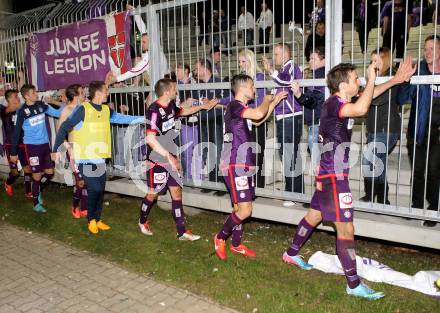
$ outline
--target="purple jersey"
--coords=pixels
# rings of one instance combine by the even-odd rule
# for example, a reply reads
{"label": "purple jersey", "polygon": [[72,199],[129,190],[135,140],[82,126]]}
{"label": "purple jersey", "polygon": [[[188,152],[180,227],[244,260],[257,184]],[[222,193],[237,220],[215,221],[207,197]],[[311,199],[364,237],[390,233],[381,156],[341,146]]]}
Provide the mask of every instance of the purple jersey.
{"label": "purple jersey", "polygon": [[287,97],[283,100],[276,106],[274,111],[276,116],[290,114],[302,112],[302,107],[295,99],[292,91],[290,85],[293,81],[302,78],[302,74],[300,69],[298,65],[295,64],[290,60],[284,64],[280,71],[273,71],[272,77],[274,81],[282,86],[275,89],[277,94],[286,90],[288,93]]}
{"label": "purple jersey", "polygon": [[224,114],[224,142],[222,156],[223,166],[234,165],[245,165],[251,167],[255,167],[255,155],[252,151],[255,145],[252,141],[250,132],[252,125],[250,120],[243,118],[243,115],[248,106],[237,100],[232,100],[227,107]]}
{"label": "purple jersey", "polygon": [[348,174],[349,168],[348,164],[350,147],[352,131],[354,120],[349,118],[340,117],[340,111],[345,104],[343,100],[336,96],[330,96],[324,103],[321,110],[319,133],[319,140],[323,145],[321,149],[321,159],[319,169],[319,175],[336,174]]}
{"label": "purple jersey", "polygon": [[[181,112],[181,108],[178,107],[174,101],[170,102],[167,106],[160,104],[157,100],[149,106],[146,114],[147,118],[147,124],[146,133],[156,133],[157,139],[161,146],[171,153],[177,156],[178,154],[178,148],[174,141],[174,140],[178,134],[175,129],[175,122]],[[147,144],[147,159],[154,163],[166,163],[167,161],[163,157],[156,153],[152,153],[151,149]]]}
{"label": "purple jersey", "polygon": [[[0,110],[0,115],[2,122],[3,140],[3,144],[11,144],[14,130],[16,123],[17,118],[16,111],[12,112],[6,112],[7,108],[3,106]],[[22,133],[19,140],[19,144],[23,144],[23,133]]]}

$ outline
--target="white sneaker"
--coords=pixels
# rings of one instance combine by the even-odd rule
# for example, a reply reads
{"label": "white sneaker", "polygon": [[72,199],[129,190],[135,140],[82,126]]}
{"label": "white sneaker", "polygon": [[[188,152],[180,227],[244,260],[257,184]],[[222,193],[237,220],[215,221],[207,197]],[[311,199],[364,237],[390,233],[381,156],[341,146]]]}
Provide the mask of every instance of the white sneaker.
{"label": "white sneaker", "polygon": [[284,201],[283,204],[284,207],[293,207],[296,203],[292,201]]}
{"label": "white sneaker", "polygon": [[148,221],[143,224],[139,223],[137,224],[139,225],[141,232],[145,235],[152,236],[153,234],[153,232],[152,232],[148,223]]}
{"label": "white sneaker", "polygon": [[193,234],[190,230],[187,230],[184,234],[179,237],[178,236],[178,240],[185,241],[195,241],[200,239],[201,237],[201,236]]}

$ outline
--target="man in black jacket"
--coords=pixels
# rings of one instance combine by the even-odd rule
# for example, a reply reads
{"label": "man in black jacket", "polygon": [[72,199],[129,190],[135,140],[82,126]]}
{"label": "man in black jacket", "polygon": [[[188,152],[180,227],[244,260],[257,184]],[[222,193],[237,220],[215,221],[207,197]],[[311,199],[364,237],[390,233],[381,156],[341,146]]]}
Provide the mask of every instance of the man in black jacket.
{"label": "man in black jacket", "polygon": [[316,47],[321,47],[325,48],[325,22],[323,21],[318,21],[315,27],[314,33],[312,33],[308,36],[304,51],[304,53],[306,57],[307,62],[311,61],[310,60],[310,55],[313,51],[315,46]]}

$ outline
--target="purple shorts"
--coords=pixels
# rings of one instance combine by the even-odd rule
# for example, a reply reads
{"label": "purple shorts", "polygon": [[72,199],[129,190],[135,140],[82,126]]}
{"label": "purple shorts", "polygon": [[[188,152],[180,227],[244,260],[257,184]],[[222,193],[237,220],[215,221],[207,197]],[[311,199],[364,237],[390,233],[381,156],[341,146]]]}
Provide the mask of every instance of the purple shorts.
{"label": "purple shorts", "polygon": [[[28,159],[27,159],[25,146],[24,144],[20,144],[19,146],[18,144],[18,157],[22,168],[28,165]],[[17,169],[17,164],[10,161],[10,151],[12,147],[11,144],[5,144],[4,146],[9,165],[10,169]]]}
{"label": "purple shorts", "polygon": [[147,184],[148,188],[157,193],[167,192],[168,187],[182,187],[183,184],[181,178],[180,174],[177,172],[170,173],[166,168],[158,164],[154,164],[149,162],[147,164]]}
{"label": "purple shorts", "polygon": [[33,173],[41,173],[46,169],[50,169],[54,167],[53,163],[51,159],[51,151],[50,147],[48,143],[44,144],[36,145],[26,144],[25,147],[27,154],[28,159],[28,163],[30,166]]}
{"label": "purple shorts", "polygon": [[320,211],[322,215],[323,221],[336,222],[353,222],[353,202],[349,184],[348,176],[338,177],[334,174],[317,176],[316,181],[316,189],[311,201],[311,208]]}
{"label": "purple shorts", "polygon": [[243,167],[239,172],[239,168],[233,165],[229,165],[228,167],[223,168],[223,177],[226,185],[229,192],[232,203],[250,202],[254,200],[255,196],[254,171],[240,173],[243,171]]}

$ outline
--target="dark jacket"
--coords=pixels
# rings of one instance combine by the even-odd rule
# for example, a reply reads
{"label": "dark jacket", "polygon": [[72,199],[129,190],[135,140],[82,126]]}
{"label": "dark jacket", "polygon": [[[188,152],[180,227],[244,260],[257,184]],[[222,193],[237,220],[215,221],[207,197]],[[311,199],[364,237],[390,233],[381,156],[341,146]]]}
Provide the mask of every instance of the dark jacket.
{"label": "dark jacket", "polygon": [[315,41],[313,46],[313,34],[311,33],[308,37],[306,43],[304,51],[305,57],[306,55],[306,60],[309,61],[310,55],[312,53],[313,47],[325,47],[325,35],[321,36],[320,36],[317,34],[315,34]]}
{"label": "dark jacket", "polygon": [[[320,87],[308,87],[304,88],[304,91],[300,97],[298,98],[295,97],[296,101],[301,104],[304,108],[304,121],[308,126],[317,125],[319,124],[320,113],[321,111],[321,107],[324,102],[325,98],[325,87],[318,86]],[[321,67],[314,71],[314,77],[318,79],[325,78],[325,67]]]}
{"label": "dark jacket", "polygon": [[[211,99],[216,98],[220,100],[220,104],[225,104],[229,101],[232,100],[231,95],[229,90],[221,89],[204,89],[202,90],[198,90],[193,93],[193,98],[198,99],[207,97],[205,98]],[[201,111],[200,113],[201,119],[203,123],[207,123],[207,120],[210,120],[210,123],[214,123],[214,120],[217,119],[217,123],[222,123],[219,125],[222,125],[223,110],[220,108],[215,108],[208,111]],[[222,82],[221,78],[215,76],[211,76],[210,80],[206,83],[218,83]]]}
{"label": "dark jacket", "polygon": [[401,119],[399,112],[400,107],[397,101],[397,94],[400,86],[394,86],[373,100],[369,109],[367,117],[367,133],[388,133],[388,116],[389,118],[389,133],[400,133]]}
{"label": "dark jacket", "polygon": [[[397,100],[400,105],[406,104],[410,99],[412,104],[411,107],[410,116],[408,124],[408,130],[407,137],[410,141],[416,139],[416,144],[423,144],[424,141],[428,134],[428,125],[430,113],[431,99],[431,85],[426,84],[424,85],[419,85],[417,93],[417,85],[405,84],[400,86],[398,93]],[[432,75],[425,60],[420,63],[419,71],[415,71],[421,75]],[[440,123],[436,117],[436,114],[433,114],[433,121],[432,126],[436,127],[440,126],[436,123]],[[416,122],[416,113],[417,115],[417,125]]]}

